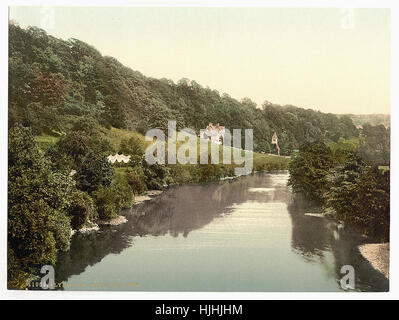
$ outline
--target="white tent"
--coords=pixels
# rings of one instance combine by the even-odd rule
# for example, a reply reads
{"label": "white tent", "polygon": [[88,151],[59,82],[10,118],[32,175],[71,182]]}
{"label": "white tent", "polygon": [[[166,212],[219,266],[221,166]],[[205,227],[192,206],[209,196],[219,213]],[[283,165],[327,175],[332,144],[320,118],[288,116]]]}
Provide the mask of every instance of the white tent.
{"label": "white tent", "polygon": [[129,162],[131,157],[130,155],[128,156],[116,154],[114,155],[110,155],[107,157],[108,161],[114,164],[116,162],[122,162],[127,163]]}

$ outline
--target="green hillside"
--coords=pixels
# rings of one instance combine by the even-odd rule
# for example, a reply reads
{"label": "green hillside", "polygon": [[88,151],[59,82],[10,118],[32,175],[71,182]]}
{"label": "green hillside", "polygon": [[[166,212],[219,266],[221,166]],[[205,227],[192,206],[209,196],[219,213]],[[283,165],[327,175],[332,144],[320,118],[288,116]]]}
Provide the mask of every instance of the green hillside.
{"label": "green hillside", "polygon": [[187,79],[182,79],[176,83],[167,79],[155,79],[147,77],[119,63],[115,58],[103,56],[93,47],[76,39],[61,40],[48,35],[42,30],[34,27],[25,29],[9,24],[9,124],[21,123],[32,128],[36,135],[45,134],[54,136],[67,132],[79,118],[94,118],[104,127],[135,130],[143,134],[150,128],[167,128],[167,120],[176,120],[179,128],[189,127],[198,131],[210,122],[219,123],[229,129],[240,128],[254,129],[254,151],[270,153],[276,150],[271,143],[272,132],[277,131],[282,154],[289,155],[303,142],[324,139],[328,141],[337,141],[340,137],[347,138],[357,136],[357,132],[350,118],[303,109],[292,106],[281,106],[268,103],[258,106],[248,98],[244,98],[240,101]]}

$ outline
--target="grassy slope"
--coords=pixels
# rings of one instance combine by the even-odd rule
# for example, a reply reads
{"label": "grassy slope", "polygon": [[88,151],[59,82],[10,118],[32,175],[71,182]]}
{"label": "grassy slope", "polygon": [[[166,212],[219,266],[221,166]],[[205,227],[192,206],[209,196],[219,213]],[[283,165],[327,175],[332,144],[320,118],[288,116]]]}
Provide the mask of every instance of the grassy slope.
{"label": "grassy slope", "polygon": [[[272,156],[264,154],[254,153],[253,156],[254,171],[263,171],[287,169],[289,161],[288,158]],[[120,143],[123,139],[128,139],[133,136],[137,136],[147,145],[151,142],[145,142],[144,136],[134,131],[112,128],[110,129],[104,129],[102,134],[111,144],[114,150],[118,150]],[[176,179],[178,183],[194,182],[197,180],[193,177],[195,174],[195,165],[178,165],[171,169],[173,176],[180,176]],[[56,143],[60,138],[47,135],[42,135],[35,138],[39,146],[43,150],[47,150],[51,145]],[[231,176],[233,171],[234,165],[225,165],[221,163],[223,158],[223,146],[220,146],[220,164],[216,166],[221,176]],[[126,170],[123,168],[119,168],[118,164],[114,166],[117,168],[117,174],[121,174]],[[177,149],[183,143],[181,142],[177,144]],[[210,147],[208,147],[208,153],[210,153]],[[198,156],[199,154],[199,143],[198,145]]]}
{"label": "grassy slope", "polygon": [[45,151],[52,145],[56,143],[59,139],[59,137],[56,137],[48,135],[42,134],[44,135],[36,136],[35,138],[36,142],[41,150],[44,151]]}

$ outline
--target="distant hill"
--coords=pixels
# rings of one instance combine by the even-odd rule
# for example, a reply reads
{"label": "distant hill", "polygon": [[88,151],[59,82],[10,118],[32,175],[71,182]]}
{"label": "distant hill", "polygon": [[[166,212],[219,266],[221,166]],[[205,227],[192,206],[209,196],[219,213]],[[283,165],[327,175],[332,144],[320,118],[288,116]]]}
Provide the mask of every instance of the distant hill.
{"label": "distant hill", "polygon": [[349,116],[352,120],[355,125],[363,125],[367,123],[374,126],[374,125],[378,125],[383,124],[386,128],[390,127],[390,114],[368,114],[358,115],[352,114],[348,114],[345,116]]}
{"label": "distant hill", "polygon": [[[189,127],[198,130],[207,126],[209,122],[218,123],[230,129],[238,128],[254,130],[254,150],[261,152],[275,152],[275,145],[271,144],[272,134],[277,132],[282,155],[288,155],[303,142],[324,139],[328,141],[337,141],[340,137],[347,138],[356,137],[358,133],[350,117],[323,113],[291,106],[280,106],[266,102],[259,109],[249,97],[239,101],[231,97],[187,79],[182,79],[175,84],[172,80],[150,78],[123,65],[114,58],[101,55],[95,48],[77,39],[61,40],[49,35],[44,31],[35,27],[24,29],[10,23],[9,28],[9,126],[20,123],[31,127],[36,135],[44,134],[58,135],[68,131],[78,119],[94,119],[107,129],[112,127],[137,131],[143,133],[152,128],[166,129],[168,120],[176,120],[179,128]],[[249,81],[243,78],[239,81]]]}

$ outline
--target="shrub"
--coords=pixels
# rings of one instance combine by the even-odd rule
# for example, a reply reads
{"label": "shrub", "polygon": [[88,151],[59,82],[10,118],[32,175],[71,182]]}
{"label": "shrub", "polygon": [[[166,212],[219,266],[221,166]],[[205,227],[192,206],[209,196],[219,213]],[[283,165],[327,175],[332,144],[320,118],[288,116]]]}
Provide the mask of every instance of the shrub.
{"label": "shrub", "polygon": [[89,193],[90,193],[99,188],[104,186],[105,187],[110,186],[114,175],[114,169],[107,159],[104,154],[98,154],[95,152],[89,152],[85,157],[81,165],[78,169],[76,175],[75,174],[78,188]]}
{"label": "shrub", "polygon": [[125,175],[126,180],[127,182],[130,186],[135,196],[142,193],[147,190],[146,189],[145,178],[143,173],[142,170],[136,169],[128,169],[128,170]]}
{"label": "shrub", "polygon": [[378,237],[385,241],[389,241],[390,211],[390,171],[381,172],[376,165],[365,169],[356,186],[356,195],[353,201],[354,206],[356,210],[353,217],[351,219],[353,223],[366,229],[366,233],[374,237]]}
{"label": "shrub", "polygon": [[93,197],[97,209],[98,215],[100,219],[109,220],[116,217],[118,215],[119,211],[118,203],[117,199],[118,197],[117,193],[114,188],[108,187],[101,187],[93,193]]}
{"label": "shrub", "polygon": [[121,175],[117,175],[114,180],[112,184],[112,189],[114,189],[117,194],[117,199],[119,211],[120,210],[124,208],[129,208],[133,205],[134,199],[134,195],[132,190],[125,177],[125,176]]}
{"label": "shrub", "polygon": [[73,199],[71,205],[69,209],[69,214],[71,217],[71,225],[73,229],[79,229],[86,224],[88,220],[94,220],[98,217],[93,200],[87,193],[77,190],[73,195]]}
{"label": "shrub", "polygon": [[144,153],[144,142],[137,136],[133,136],[129,139],[122,139],[120,146],[119,152],[124,154],[127,155],[131,155],[142,156]]}
{"label": "shrub", "polygon": [[8,289],[25,289],[25,288],[30,277],[30,274],[22,270],[23,268],[20,263],[19,259],[16,258],[12,249],[8,247],[7,254],[7,273],[8,285]]}
{"label": "shrub", "polygon": [[145,160],[144,162],[143,173],[144,171],[146,185],[148,189],[160,190],[164,188],[165,186],[166,185],[172,182],[168,167],[156,163],[152,165],[149,165]]}
{"label": "shrub", "polygon": [[66,156],[69,160],[70,167],[75,168],[81,163],[83,157],[87,154],[90,149],[90,138],[85,132],[81,131],[73,131],[63,137],[57,142],[55,150],[52,150],[51,157],[53,162],[58,162],[58,158],[62,155]]}
{"label": "shrub", "polygon": [[170,172],[170,167],[156,163],[151,165],[145,160],[144,156],[138,157],[140,156],[133,156],[129,164],[137,169],[140,168],[140,176],[142,172],[147,189],[152,189],[159,190],[163,189],[167,185],[173,183],[172,175],[171,177]]}
{"label": "shrub", "polygon": [[187,164],[183,165],[178,163],[173,165],[168,165],[170,175],[173,180],[173,183],[178,184],[190,183],[194,183],[199,182],[199,169],[198,165],[191,164]]}
{"label": "shrub", "polygon": [[220,177],[221,175],[220,165],[208,164],[199,164],[200,178],[200,182],[205,182],[214,180]]}
{"label": "shrub", "polygon": [[126,180],[123,176],[117,176],[116,178],[110,187],[100,187],[97,191],[93,192],[93,196],[97,209],[98,214],[100,219],[109,220],[116,217],[119,213],[121,209],[131,207],[134,199],[132,190]]}
{"label": "shrub", "polygon": [[86,115],[82,117],[77,119],[75,123],[73,124],[72,131],[82,131],[89,135],[92,135],[98,133],[101,129],[99,122],[95,119]]}
{"label": "shrub", "polygon": [[324,142],[315,142],[311,143],[306,143],[300,148],[299,152],[292,159],[289,165],[290,176],[289,183],[292,187],[294,192],[302,192],[307,199],[314,202],[316,204],[323,204],[324,198],[324,193],[326,192],[327,178],[328,172],[335,165],[333,154],[330,148]]}

